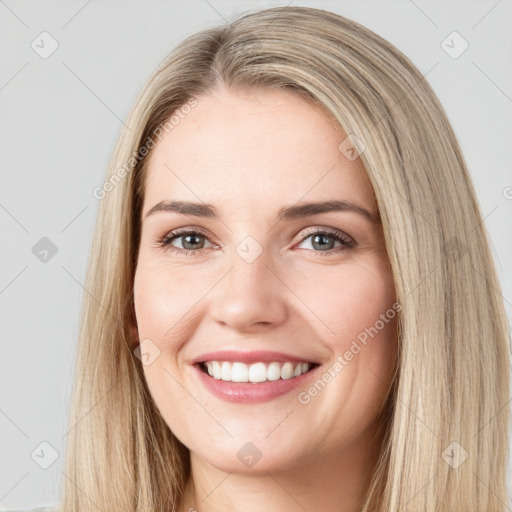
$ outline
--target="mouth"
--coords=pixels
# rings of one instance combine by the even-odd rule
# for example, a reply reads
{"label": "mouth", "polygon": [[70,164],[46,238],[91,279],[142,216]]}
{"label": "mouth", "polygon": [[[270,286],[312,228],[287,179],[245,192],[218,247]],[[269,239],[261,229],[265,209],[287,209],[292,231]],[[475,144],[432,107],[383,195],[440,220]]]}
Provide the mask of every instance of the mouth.
{"label": "mouth", "polygon": [[295,379],[310,372],[320,365],[319,364],[310,362],[295,362],[287,361],[283,362],[273,361],[268,363],[262,362],[257,362],[250,364],[234,361],[203,361],[195,364],[203,373],[216,380],[235,383],[245,383],[256,384],[274,381]]}

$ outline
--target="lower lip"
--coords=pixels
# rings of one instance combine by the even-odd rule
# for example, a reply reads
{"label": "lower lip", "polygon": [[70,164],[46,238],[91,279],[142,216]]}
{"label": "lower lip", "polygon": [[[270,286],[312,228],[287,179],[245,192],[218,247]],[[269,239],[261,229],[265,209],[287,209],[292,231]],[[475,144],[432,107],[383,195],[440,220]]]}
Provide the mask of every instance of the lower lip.
{"label": "lower lip", "polygon": [[196,363],[193,367],[206,388],[216,396],[226,401],[244,403],[258,403],[271,400],[281,395],[283,395],[307,383],[316,373],[320,366],[315,367],[306,373],[298,377],[293,377],[289,379],[280,379],[273,381],[268,381],[257,383],[244,382],[240,383],[215,379],[208,374],[202,371]]}

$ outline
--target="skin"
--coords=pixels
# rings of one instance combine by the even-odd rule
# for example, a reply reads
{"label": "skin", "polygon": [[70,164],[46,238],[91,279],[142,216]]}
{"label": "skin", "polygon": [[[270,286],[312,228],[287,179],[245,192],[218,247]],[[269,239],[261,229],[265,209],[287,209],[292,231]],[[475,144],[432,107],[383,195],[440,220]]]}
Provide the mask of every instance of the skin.
{"label": "skin", "polygon": [[[273,90],[221,91],[197,97],[198,103],[173,129],[160,140],[149,157],[134,293],[138,339],[149,339],[160,355],[143,369],[150,392],[168,427],[191,451],[192,472],[179,508],[183,512],[193,507],[200,512],[241,511],[359,511],[381,444],[378,415],[393,377],[397,347],[396,314],[307,405],[298,401],[299,388],[272,400],[256,404],[229,403],[208,392],[190,365],[192,359],[212,350],[276,350],[322,363],[319,376],[350,348],[352,342],[391,308],[396,299],[393,278],[387,255],[381,225],[351,211],[328,212],[291,220],[276,219],[280,207],[311,201],[348,200],[376,213],[377,207],[373,191],[360,158],[351,161],[337,148],[347,135],[323,111],[294,94]],[[170,212],[144,216],[154,205],[167,199],[214,204],[221,219],[204,218]],[[190,256],[172,253],[157,244],[174,229],[202,228],[197,239],[177,236],[171,243],[176,248],[196,253]],[[264,252],[250,264],[236,253],[237,246],[248,235],[257,240]],[[345,248],[333,237],[316,243],[313,228],[339,230],[357,242],[353,248]],[[241,463],[236,453],[249,441],[261,451],[261,459],[250,468]]]}

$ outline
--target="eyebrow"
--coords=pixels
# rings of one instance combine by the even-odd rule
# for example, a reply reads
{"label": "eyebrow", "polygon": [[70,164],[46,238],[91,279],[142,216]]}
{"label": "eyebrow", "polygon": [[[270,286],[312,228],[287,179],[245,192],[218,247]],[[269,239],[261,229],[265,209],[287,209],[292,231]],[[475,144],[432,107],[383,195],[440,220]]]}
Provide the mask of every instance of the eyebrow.
{"label": "eyebrow", "polygon": [[[311,216],[327,212],[350,212],[357,213],[373,223],[380,223],[380,217],[379,212],[371,212],[365,208],[353,202],[344,200],[328,200],[330,201],[302,203],[281,208],[278,213],[278,220],[291,220],[299,218]],[[145,218],[162,211],[170,212],[192,216],[218,219],[219,216],[214,206],[206,203],[198,203],[183,201],[161,201],[154,206],[146,213]]]}

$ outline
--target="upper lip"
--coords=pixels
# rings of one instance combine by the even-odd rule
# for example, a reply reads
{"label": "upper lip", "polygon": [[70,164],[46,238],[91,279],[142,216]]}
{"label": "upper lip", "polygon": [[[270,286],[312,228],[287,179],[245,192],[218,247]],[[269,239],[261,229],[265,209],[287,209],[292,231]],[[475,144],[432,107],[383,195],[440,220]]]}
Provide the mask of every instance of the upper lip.
{"label": "upper lip", "polygon": [[223,350],[206,353],[192,360],[192,364],[202,363],[209,361],[223,361],[242,362],[248,364],[259,362],[285,362],[289,361],[294,363],[305,362],[317,363],[307,358],[295,356],[279,352],[271,351],[244,351]]}

